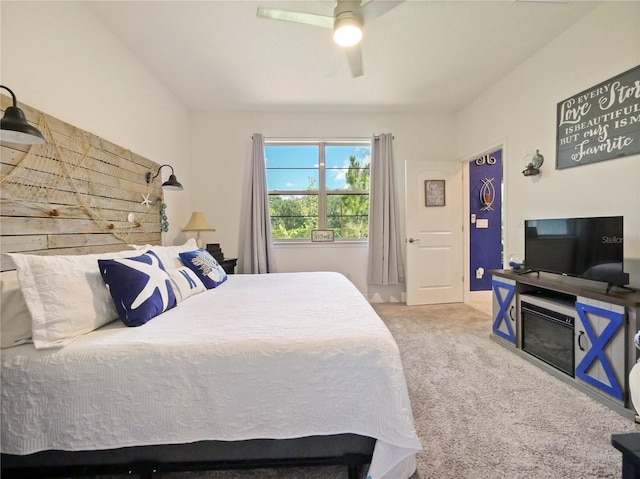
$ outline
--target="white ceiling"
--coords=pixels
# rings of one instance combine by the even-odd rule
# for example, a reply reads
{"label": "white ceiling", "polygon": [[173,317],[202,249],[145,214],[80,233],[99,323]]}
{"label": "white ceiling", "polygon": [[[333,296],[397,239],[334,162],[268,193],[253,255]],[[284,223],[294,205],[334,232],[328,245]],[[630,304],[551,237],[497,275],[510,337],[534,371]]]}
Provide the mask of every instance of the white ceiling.
{"label": "white ceiling", "polygon": [[500,1],[406,0],[366,26],[362,43],[364,76],[352,79],[343,51],[332,41],[331,30],[311,26],[256,18],[257,5],[332,15],[333,1],[95,1],[86,3],[105,24],[189,110],[419,111],[434,112],[456,112],[598,5],[601,2],[578,1],[574,2],[506,0]]}

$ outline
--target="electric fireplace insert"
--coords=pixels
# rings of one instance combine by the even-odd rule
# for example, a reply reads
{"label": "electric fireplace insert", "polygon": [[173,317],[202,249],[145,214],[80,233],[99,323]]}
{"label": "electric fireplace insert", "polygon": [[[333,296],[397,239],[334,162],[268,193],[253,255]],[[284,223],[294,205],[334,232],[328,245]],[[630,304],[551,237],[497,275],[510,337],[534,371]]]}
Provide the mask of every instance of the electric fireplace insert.
{"label": "electric fireplace insert", "polygon": [[574,378],[575,363],[574,350],[574,316],[551,310],[523,300],[520,308],[522,324],[522,349],[530,354]]}

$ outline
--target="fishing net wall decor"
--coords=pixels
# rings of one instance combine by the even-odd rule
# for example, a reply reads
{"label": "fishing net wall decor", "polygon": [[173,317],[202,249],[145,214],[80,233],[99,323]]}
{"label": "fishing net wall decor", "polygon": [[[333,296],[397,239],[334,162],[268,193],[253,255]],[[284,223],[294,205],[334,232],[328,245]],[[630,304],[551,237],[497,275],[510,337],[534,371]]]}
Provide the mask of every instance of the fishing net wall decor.
{"label": "fishing net wall decor", "polygon": [[[41,145],[2,145],[2,173],[0,177],[0,194],[2,203],[3,237],[8,234],[23,235],[42,233],[57,237],[60,247],[73,247],[99,244],[102,240],[90,235],[108,234],[125,243],[157,243],[161,241],[161,230],[167,230],[165,207],[159,177],[147,184],[144,175],[150,171],[155,175],[160,165],[86,132],[30,108],[29,114],[38,116],[37,123],[47,142]],[[54,218],[68,221],[55,223],[41,223],[35,228],[29,228],[28,220],[33,218]],[[67,244],[60,240],[61,235],[75,235],[67,238]],[[51,249],[53,245],[45,245],[45,249]]]}

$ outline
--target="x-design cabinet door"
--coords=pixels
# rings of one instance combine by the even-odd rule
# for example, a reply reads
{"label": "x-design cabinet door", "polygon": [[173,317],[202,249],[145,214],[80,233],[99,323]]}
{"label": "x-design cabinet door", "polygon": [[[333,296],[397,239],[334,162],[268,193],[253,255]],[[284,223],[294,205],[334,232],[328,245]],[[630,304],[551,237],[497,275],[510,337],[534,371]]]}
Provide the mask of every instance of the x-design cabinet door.
{"label": "x-design cabinet door", "polygon": [[587,298],[578,297],[576,303],[577,321],[575,327],[575,377],[618,401],[624,401],[625,378],[625,310],[623,306],[615,305]]}
{"label": "x-design cabinet door", "polygon": [[494,277],[492,281],[493,297],[493,323],[492,330],[494,334],[511,343],[516,346],[517,334],[516,320],[517,316],[516,305],[516,281],[505,278],[498,278]]}

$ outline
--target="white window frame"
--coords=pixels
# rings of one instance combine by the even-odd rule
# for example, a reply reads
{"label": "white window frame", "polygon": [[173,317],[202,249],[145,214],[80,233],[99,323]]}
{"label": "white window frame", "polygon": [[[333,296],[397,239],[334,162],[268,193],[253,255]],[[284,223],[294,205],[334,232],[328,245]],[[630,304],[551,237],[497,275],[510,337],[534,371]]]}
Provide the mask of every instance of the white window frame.
{"label": "white window frame", "polygon": [[[365,195],[370,196],[370,190],[331,190],[328,192],[326,186],[326,173],[325,150],[327,146],[367,146],[371,151],[372,143],[370,138],[338,139],[339,140],[323,139],[308,139],[304,140],[296,139],[273,139],[265,138],[264,142],[264,146],[318,146],[318,188],[317,193],[309,192],[309,190],[267,190],[268,195],[316,195],[318,198],[318,229],[322,230],[327,229],[327,197],[333,195]],[[303,239],[273,239],[273,243],[310,242],[310,239],[305,238]],[[367,241],[367,238],[336,238],[335,242],[360,242]]]}

